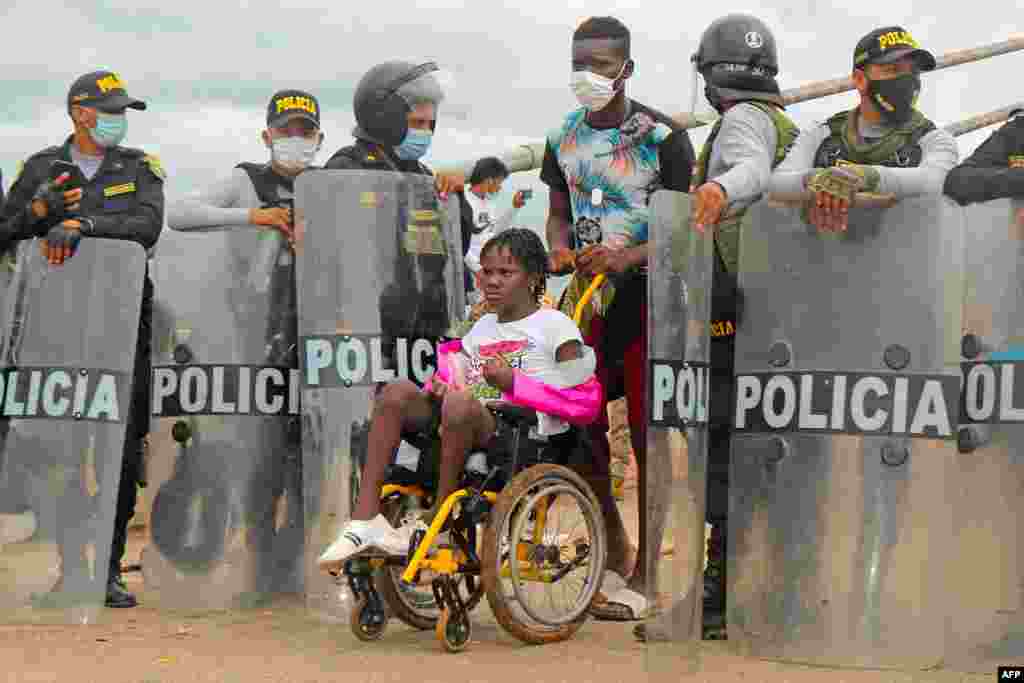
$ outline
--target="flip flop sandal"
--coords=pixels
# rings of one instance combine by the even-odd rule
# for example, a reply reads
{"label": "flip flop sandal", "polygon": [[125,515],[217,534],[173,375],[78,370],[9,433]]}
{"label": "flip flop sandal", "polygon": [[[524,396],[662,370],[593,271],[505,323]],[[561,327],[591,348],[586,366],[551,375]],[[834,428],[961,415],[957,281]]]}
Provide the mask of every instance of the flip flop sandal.
{"label": "flip flop sandal", "polygon": [[650,608],[648,601],[645,596],[628,588],[623,588],[607,594],[605,603],[593,605],[590,609],[590,614],[599,621],[610,621],[623,622],[643,620],[649,616]]}
{"label": "flip flop sandal", "polygon": [[602,605],[608,602],[607,595],[626,588],[627,584],[626,580],[619,574],[610,570],[606,570],[603,577],[601,588],[595,595],[593,602],[596,605]]}

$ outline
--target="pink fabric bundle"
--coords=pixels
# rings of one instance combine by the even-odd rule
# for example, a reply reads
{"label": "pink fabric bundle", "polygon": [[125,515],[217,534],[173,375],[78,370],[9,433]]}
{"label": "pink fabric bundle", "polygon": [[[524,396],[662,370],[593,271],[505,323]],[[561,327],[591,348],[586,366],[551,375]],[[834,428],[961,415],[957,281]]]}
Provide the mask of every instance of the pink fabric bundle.
{"label": "pink fabric bundle", "polygon": [[[518,406],[530,408],[578,426],[588,425],[597,419],[602,404],[603,390],[596,377],[592,377],[586,382],[575,387],[558,388],[533,379],[518,370],[514,370],[514,385],[511,393],[503,392],[501,400]],[[438,348],[437,370],[424,386],[424,391],[429,391],[435,380],[457,389],[465,388],[465,371],[458,356],[462,351],[461,339],[442,343]]]}

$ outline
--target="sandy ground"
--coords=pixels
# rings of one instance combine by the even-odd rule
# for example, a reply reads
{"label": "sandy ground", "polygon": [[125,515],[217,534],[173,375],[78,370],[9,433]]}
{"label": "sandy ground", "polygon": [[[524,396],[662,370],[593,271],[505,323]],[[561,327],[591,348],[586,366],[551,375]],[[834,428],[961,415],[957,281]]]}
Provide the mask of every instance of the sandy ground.
{"label": "sandy ground", "polygon": [[[769,662],[739,656],[728,642],[702,642],[688,649],[678,644],[649,646],[636,642],[631,633],[633,625],[591,621],[569,642],[538,647],[524,645],[498,627],[485,601],[472,615],[474,630],[469,648],[460,654],[444,653],[432,632],[418,632],[393,619],[382,641],[362,644],[351,635],[347,621],[335,624],[306,608],[299,596],[283,596],[270,605],[246,610],[166,610],[149,606],[141,572],[126,574],[129,588],[138,595],[141,605],[134,609],[100,611],[98,622],[88,625],[0,625],[0,682],[62,681],[116,683],[197,682],[445,681],[585,682],[589,681],[674,682],[816,683],[820,681],[906,683],[954,683],[995,680],[995,672],[973,675],[931,671],[912,673],[826,669]],[[623,513],[631,534],[636,535],[635,469],[627,465]],[[616,455],[624,465],[629,462],[628,434],[619,405],[612,416]],[[132,528],[125,564],[138,563],[146,532],[142,526]],[[145,523],[147,510],[144,497],[135,521]]]}
{"label": "sandy ground", "polygon": [[180,681],[254,682],[375,681],[568,681],[644,681],[775,682],[810,683],[819,681],[917,683],[945,683],[993,680],[994,675],[966,676],[933,672],[907,674],[872,671],[842,671],[791,666],[739,658],[731,653],[727,643],[705,641],[691,659],[675,648],[648,648],[632,640],[629,625],[589,623],[570,642],[539,647],[525,646],[499,629],[485,604],[474,613],[474,634],[469,649],[457,655],[442,652],[432,633],[415,631],[394,621],[381,641],[365,645],[355,640],[345,624],[324,624],[303,608],[298,599],[283,599],[266,609],[243,611],[214,611],[160,612],[144,606],[145,595],[142,591],[143,606],[130,610],[105,610],[100,624],[87,626],[0,626],[1,681],[149,682]]}
{"label": "sandy ground", "polygon": [[[246,610],[159,610],[148,606],[141,573],[129,573],[125,577],[142,604],[133,610],[103,610],[97,623],[88,625],[0,625],[0,682],[62,681],[116,683],[201,682],[425,681],[480,681],[553,682],[620,681],[664,683],[679,681],[812,683],[817,681],[909,683],[946,683],[994,680],[995,673],[971,676],[939,672],[901,673],[874,671],[845,671],[780,664],[738,657],[725,642],[703,642],[689,652],[678,645],[644,646],[632,638],[632,624],[589,623],[569,642],[539,647],[527,646],[505,633],[495,622],[485,601],[473,614],[474,631],[469,649],[459,654],[444,653],[432,632],[419,632],[393,620],[381,642],[362,644],[352,636],[347,623],[330,623],[304,607],[300,597],[282,597],[266,607]],[[144,529],[134,528],[126,562],[137,562],[144,539]],[[627,490],[627,508],[635,495]]]}

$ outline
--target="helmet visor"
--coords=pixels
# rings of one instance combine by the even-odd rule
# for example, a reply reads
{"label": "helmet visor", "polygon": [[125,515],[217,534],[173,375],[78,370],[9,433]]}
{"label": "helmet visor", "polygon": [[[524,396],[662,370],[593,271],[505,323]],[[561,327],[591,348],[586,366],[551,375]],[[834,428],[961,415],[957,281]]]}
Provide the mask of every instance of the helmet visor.
{"label": "helmet visor", "polygon": [[412,108],[420,104],[429,103],[438,106],[448,97],[454,89],[454,77],[451,71],[439,69],[432,63],[420,65],[407,76],[408,80],[398,86],[395,91]]}
{"label": "helmet visor", "polygon": [[706,92],[707,82],[703,74],[699,72],[695,63],[691,62],[691,97],[689,111],[690,116],[696,121],[707,124],[712,122],[718,118],[718,114],[706,97]]}

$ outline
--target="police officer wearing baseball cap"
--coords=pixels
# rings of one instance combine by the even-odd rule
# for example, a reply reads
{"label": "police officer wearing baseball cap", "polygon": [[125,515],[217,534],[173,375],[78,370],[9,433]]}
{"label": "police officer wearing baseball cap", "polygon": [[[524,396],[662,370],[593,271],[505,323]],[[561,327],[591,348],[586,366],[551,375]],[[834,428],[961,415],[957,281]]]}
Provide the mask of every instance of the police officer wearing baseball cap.
{"label": "police officer wearing baseball cap", "polygon": [[[147,104],[128,95],[119,75],[110,71],[96,71],[76,79],[68,93],[66,106],[73,125],[73,134],[61,145],[46,148],[25,160],[0,216],[0,250],[20,240],[41,237],[43,253],[54,266],[72,258],[81,239],[90,237],[131,240],[150,251],[156,244],[162,228],[164,208],[163,185],[165,174],[157,158],[141,150],[119,146],[127,132],[126,109],[145,110]],[[125,547],[128,522],[134,512],[145,438],[149,426],[151,366],[150,358],[153,287],[147,271],[144,282],[131,403],[128,419],[115,519],[106,602],[109,607],[135,607],[136,599],[123,585],[120,566]],[[69,172],[51,180],[51,167],[56,160],[74,163],[85,180],[76,188]],[[63,574],[79,570],[80,558],[62,556]],[[102,468],[108,458],[97,458],[97,468]],[[106,480],[98,471],[98,481]]]}
{"label": "police officer wearing baseball cap", "polygon": [[888,193],[902,198],[941,193],[946,175],[958,161],[957,145],[951,134],[938,128],[915,107],[921,88],[920,73],[935,69],[936,61],[903,27],[892,26],[874,30],[861,39],[854,50],[852,80],[860,96],[859,106],[854,110],[837,114],[823,124],[802,132],[787,158],[775,171],[769,185],[770,193],[794,193],[809,189],[816,196],[807,216],[822,231],[842,231],[846,229],[847,214],[853,195],[858,192]]}
{"label": "police officer wearing baseball cap", "polygon": [[[266,127],[259,134],[269,153],[269,161],[240,163],[228,174],[190,196],[169,205],[168,226],[177,231],[201,231],[211,228],[256,229],[263,231],[249,262],[249,283],[260,283],[255,292],[266,299],[258,309],[269,318],[255,323],[265,328],[266,365],[298,368],[297,346],[298,334],[294,251],[288,246],[293,237],[294,180],[302,173],[312,168],[325,137],[321,130],[321,107],[316,97],[302,90],[288,89],[275,92],[267,104]],[[256,469],[248,479],[251,501],[267,501],[250,510],[250,544],[256,561],[255,576],[259,593],[291,590],[273,582],[301,573],[288,571],[270,544],[279,543],[273,533],[275,508],[284,493],[286,463],[301,463],[301,446],[279,420],[260,420],[261,446],[274,457],[256,459]],[[292,561],[301,563],[301,552],[295,551]]]}
{"label": "police officer wearing baseball cap", "polygon": [[300,90],[288,89],[276,92],[268,103],[265,128],[260,134],[263,143],[270,153],[270,161],[261,163],[244,162],[237,165],[232,173],[192,196],[171,204],[168,211],[168,225],[177,231],[197,230],[215,226],[249,225],[264,229],[276,229],[288,239],[292,236],[292,211],[288,205],[293,198],[295,177],[312,167],[325,137],[321,130],[321,109],[316,96]]}

